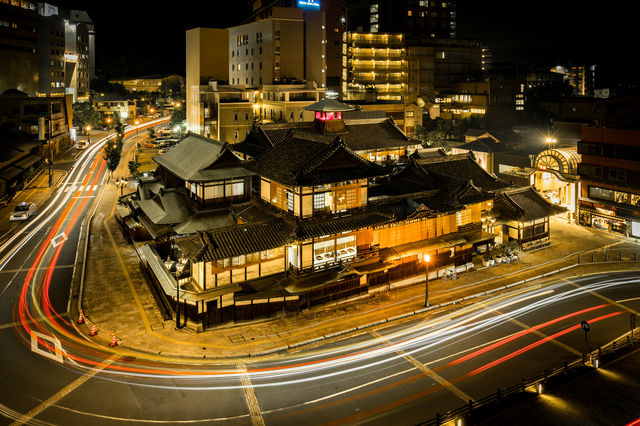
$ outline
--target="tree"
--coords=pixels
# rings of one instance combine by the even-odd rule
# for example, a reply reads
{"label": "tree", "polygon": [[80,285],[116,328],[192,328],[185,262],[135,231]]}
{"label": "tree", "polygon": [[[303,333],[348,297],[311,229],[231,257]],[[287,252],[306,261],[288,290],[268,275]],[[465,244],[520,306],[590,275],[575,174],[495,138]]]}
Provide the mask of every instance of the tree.
{"label": "tree", "polygon": [[170,122],[171,126],[171,128],[174,128],[180,126],[184,124],[186,120],[186,110],[185,103],[181,101],[180,107],[174,109]]}
{"label": "tree", "polygon": [[137,170],[139,166],[139,163],[136,161],[130,161],[128,162],[128,166],[131,176],[133,176],[135,178],[137,176],[138,172]]}
{"label": "tree", "polygon": [[82,102],[77,102],[73,104],[73,125],[84,129],[88,126],[95,128],[99,126],[101,122],[101,116],[99,112],[95,110],[95,109],[90,101],[86,101]]}
{"label": "tree", "polygon": [[107,163],[108,170],[112,173],[116,170],[120,162],[124,143],[122,135],[118,135],[115,139],[106,143],[104,149],[103,153],[103,157]]}
{"label": "tree", "polygon": [[147,130],[147,131],[149,138],[153,139],[155,136],[155,129],[153,127],[149,127]]}

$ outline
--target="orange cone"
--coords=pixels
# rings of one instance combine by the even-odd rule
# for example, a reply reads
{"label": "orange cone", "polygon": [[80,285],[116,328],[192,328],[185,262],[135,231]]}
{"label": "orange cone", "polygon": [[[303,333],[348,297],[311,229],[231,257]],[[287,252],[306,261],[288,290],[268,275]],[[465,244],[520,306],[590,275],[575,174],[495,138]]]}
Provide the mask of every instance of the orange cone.
{"label": "orange cone", "polygon": [[111,347],[117,346],[116,337],[115,332],[112,336],[112,340],[110,344]]}
{"label": "orange cone", "polygon": [[83,312],[84,311],[80,310],[79,318],[77,322],[79,324],[83,324],[84,322]]}
{"label": "orange cone", "polygon": [[90,334],[92,336],[98,335],[97,334],[97,332],[95,324],[93,324],[92,327]]}

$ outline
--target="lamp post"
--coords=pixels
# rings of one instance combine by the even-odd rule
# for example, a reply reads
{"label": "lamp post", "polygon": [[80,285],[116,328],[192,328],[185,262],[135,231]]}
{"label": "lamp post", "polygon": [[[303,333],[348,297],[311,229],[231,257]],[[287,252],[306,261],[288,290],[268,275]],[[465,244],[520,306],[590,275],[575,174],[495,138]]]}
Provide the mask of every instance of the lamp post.
{"label": "lamp post", "polygon": [[138,130],[139,120],[135,120],[136,130],[135,138],[137,139],[138,135]]}
{"label": "lamp post", "polygon": [[430,255],[426,254],[425,253],[424,258],[424,259],[426,267],[426,274],[425,295],[425,307],[429,307],[429,277],[428,264],[430,260]]}
{"label": "lamp post", "polygon": [[91,129],[91,127],[89,126],[86,127],[87,137],[87,143],[89,146],[90,142],[90,136],[89,132]]}
{"label": "lamp post", "polygon": [[127,184],[127,179],[126,181],[124,177],[120,180],[116,181],[116,185],[120,188],[120,196],[122,199],[123,195],[123,189],[126,184]]}

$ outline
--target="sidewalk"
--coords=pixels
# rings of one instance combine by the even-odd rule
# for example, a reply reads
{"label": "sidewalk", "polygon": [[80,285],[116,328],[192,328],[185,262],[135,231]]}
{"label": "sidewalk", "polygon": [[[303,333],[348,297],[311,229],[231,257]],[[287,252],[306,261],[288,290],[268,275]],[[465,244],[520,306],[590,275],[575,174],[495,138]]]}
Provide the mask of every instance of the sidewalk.
{"label": "sidewalk", "polygon": [[[114,216],[119,189],[112,183],[104,190],[91,223],[82,305],[83,313],[90,322],[78,327],[88,336],[91,322],[97,325],[99,333],[93,340],[105,346],[111,343],[114,333],[120,350],[126,349],[147,354],[201,359],[215,359],[265,355],[338,339],[367,326],[389,322],[394,318],[438,313],[438,305],[450,303],[524,280],[534,280],[536,285],[544,281],[549,273],[555,278],[633,269],[640,270],[640,262],[634,262],[634,252],[640,252],[640,245],[633,239],[578,226],[559,219],[551,220],[551,246],[531,253],[521,253],[521,261],[484,268],[476,261],[476,270],[458,275],[460,279],[443,282],[439,279],[431,279],[429,284],[430,308],[424,309],[424,277],[417,276],[401,282],[395,282],[366,300],[327,306],[293,315],[256,322],[218,327],[199,333],[184,329],[176,330],[174,320],[164,321],[140,270],[138,256],[133,248],[124,241]],[[125,169],[128,159],[124,158],[114,176],[129,176]],[[591,263],[591,251],[600,253],[596,263]],[[609,260],[604,262],[603,248],[610,253]],[[70,316],[75,319],[79,314],[75,305]],[[577,266],[578,254],[582,254],[583,263]],[[133,192],[134,187],[124,187],[124,193]],[[619,262],[619,254],[622,249],[624,259]],[[129,153],[129,141],[123,152]]]}

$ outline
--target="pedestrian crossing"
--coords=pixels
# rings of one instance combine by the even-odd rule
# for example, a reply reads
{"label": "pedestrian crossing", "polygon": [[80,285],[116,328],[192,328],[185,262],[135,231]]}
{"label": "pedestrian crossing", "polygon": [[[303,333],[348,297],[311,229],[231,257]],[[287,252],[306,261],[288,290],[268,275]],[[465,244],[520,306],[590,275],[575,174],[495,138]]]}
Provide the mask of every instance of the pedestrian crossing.
{"label": "pedestrian crossing", "polygon": [[[72,192],[82,192],[85,190],[89,190],[91,189],[91,185],[85,185],[87,186],[82,185],[78,186],[76,185],[72,185],[74,186],[69,186],[65,188],[63,192],[67,193],[67,192],[71,191]],[[98,185],[93,185],[92,191],[96,191],[97,189]]]}

